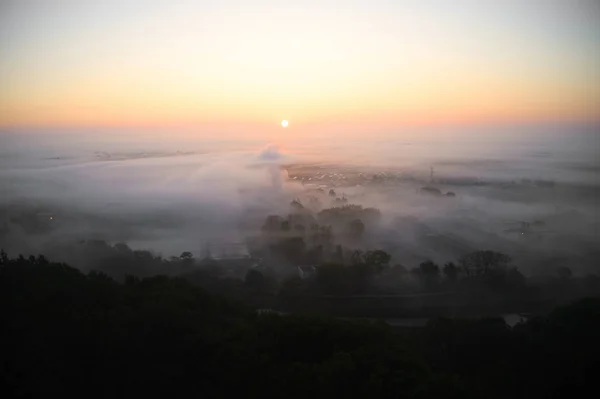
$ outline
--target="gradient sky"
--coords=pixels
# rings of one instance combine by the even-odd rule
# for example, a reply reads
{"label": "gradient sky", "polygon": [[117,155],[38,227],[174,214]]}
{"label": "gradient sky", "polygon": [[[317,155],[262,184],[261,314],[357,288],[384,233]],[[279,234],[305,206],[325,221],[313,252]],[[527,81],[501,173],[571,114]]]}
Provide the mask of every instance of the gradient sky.
{"label": "gradient sky", "polygon": [[182,126],[257,130],[278,125],[281,119],[290,119],[290,134],[294,127],[378,127],[385,130],[404,124],[541,121],[600,121],[600,2],[579,0],[329,1],[292,1],[276,0],[236,1],[157,1],[3,0],[0,4],[0,127],[49,126]]}

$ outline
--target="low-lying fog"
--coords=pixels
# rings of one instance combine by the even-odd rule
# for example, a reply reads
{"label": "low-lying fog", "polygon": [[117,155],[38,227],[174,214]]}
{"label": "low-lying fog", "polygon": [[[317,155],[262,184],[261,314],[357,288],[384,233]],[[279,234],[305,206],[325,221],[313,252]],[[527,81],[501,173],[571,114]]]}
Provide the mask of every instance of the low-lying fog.
{"label": "low-lying fog", "polygon": [[510,254],[523,272],[543,272],[545,267],[570,266],[575,273],[598,272],[598,200],[600,192],[599,136],[591,129],[537,132],[536,134],[519,131],[448,135],[434,139],[417,138],[380,141],[332,140],[276,143],[258,142],[179,141],[105,138],[81,139],[71,135],[0,134],[0,244],[10,255],[48,253],[61,257],[56,249],[87,239],[102,239],[112,243],[127,242],[132,248],[149,249],[167,256],[189,251],[199,258],[207,246],[216,254],[240,251],[247,239],[257,234],[269,214],[288,215],[293,198],[321,209],[348,203],[378,208],[383,213],[379,226],[368,226],[361,247],[385,249],[393,254],[393,261],[411,267],[426,259],[442,262],[453,260],[468,250],[493,249]]}

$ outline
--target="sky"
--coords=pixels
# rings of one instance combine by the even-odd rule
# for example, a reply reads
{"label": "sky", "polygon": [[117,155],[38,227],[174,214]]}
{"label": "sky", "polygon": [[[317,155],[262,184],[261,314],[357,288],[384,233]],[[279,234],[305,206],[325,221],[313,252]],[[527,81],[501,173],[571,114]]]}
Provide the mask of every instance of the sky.
{"label": "sky", "polygon": [[155,1],[1,0],[0,5],[0,128],[115,127],[123,128],[174,127],[200,132],[245,132],[248,137],[280,128],[281,119],[290,120],[287,132],[298,135],[311,131],[391,131],[401,125],[428,124],[599,122],[600,113],[600,1],[568,0],[340,1],[327,0],[311,1],[261,0],[249,1]]}

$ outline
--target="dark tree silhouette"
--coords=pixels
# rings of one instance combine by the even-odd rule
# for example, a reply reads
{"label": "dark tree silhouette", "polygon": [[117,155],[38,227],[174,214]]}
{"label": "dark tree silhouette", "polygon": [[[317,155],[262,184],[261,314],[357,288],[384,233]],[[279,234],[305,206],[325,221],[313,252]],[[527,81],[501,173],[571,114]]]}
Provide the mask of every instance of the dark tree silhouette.
{"label": "dark tree silhouette", "polygon": [[[51,262],[40,256],[11,258],[0,250],[0,311],[2,322],[0,390],[4,397],[72,397],[85,392],[86,396],[102,398],[114,396],[149,397],[185,396],[204,397],[235,397],[242,390],[247,397],[384,398],[573,398],[584,397],[595,389],[594,377],[600,370],[600,298],[588,298],[534,317],[511,328],[500,318],[470,320],[433,318],[423,327],[404,329],[366,320],[352,321],[302,315],[261,314],[219,297],[212,296],[183,279],[164,276],[141,278],[129,275],[122,284],[99,272],[85,274],[65,264]],[[344,294],[356,289],[354,278],[363,266],[325,265],[319,269],[316,282],[324,282],[329,276],[331,287]],[[261,290],[267,277],[257,270],[247,275],[248,291]],[[300,279],[294,278],[285,283],[290,291],[300,294],[305,287]]]}
{"label": "dark tree silhouette", "polygon": [[247,272],[245,279],[245,285],[251,289],[260,290],[264,289],[265,285],[265,278],[262,273],[257,270],[252,269]]}
{"label": "dark tree silhouette", "polygon": [[261,229],[265,232],[274,233],[272,232],[277,232],[280,230],[283,220],[280,216],[276,215],[269,215],[266,219]]}
{"label": "dark tree silhouette", "polygon": [[305,263],[306,253],[306,245],[304,239],[301,237],[292,237],[286,238],[280,240],[275,244],[271,246],[271,251],[273,255],[282,257],[291,263],[295,265],[299,265]]}
{"label": "dark tree silhouette", "polygon": [[489,276],[490,274],[500,272],[506,269],[511,260],[509,256],[502,253],[489,250],[482,251],[477,251],[466,255],[459,259],[459,263],[464,271],[468,278],[479,278]]}
{"label": "dark tree silhouette", "polygon": [[460,270],[459,269],[453,262],[450,262],[445,264],[443,269],[443,273],[446,279],[451,282],[456,282],[458,279],[459,274]]}
{"label": "dark tree silhouette", "polygon": [[384,268],[388,266],[391,259],[391,255],[386,252],[382,250],[375,250],[371,251],[368,251],[363,254],[362,259],[362,263],[374,267],[376,272],[381,272]]}
{"label": "dark tree silhouette", "polygon": [[365,230],[365,226],[363,222],[359,219],[355,219],[349,223],[348,228],[349,235],[352,239],[356,240],[360,240],[364,234]]}
{"label": "dark tree silhouette", "polygon": [[430,289],[435,288],[439,281],[440,271],[439,266],[432,261],[428,260],[420,264],[418,268],[418,274],[425,288]]}
{"label": "dark tree silhouette", "polygon": [[125,254],[130,254],[132,251],[130,247],[125,243],[118,243],[113,247],[119,252]]}

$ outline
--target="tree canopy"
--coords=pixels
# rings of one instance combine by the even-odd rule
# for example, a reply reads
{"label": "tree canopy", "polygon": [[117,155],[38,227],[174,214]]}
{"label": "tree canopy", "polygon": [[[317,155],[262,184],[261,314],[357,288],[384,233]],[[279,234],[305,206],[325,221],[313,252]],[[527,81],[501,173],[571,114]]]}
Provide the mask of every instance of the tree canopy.
{"label": "tree canopy", "polygon": [[[424,327],[416,329],[395,329],[384,323],[362,320],[350,321],[299,315],[257,314],[244,306],[210,295],[183,279],[164,276],[141,278],[129,276],[121,284],[101,272],[83,273],[65,264],[49,262],[44,256],[11,259],[3,252],[0,256],[0,313],[3,317],[3,338],[0,342],[3,369],[0,386],[6,397],[36,397],[84,395],[88,397],[129,396],[144,397],[184,396],[227,397],[243,393],[247,397],[444,398],[561,398],[582,397],[594,390],[594,378],[599,370],[600,298],[588,298],[509,328],[501,319],[464,320],[456,319],[433,319]],[[249,277],[249,284],[260,283],[260,276]]]}

